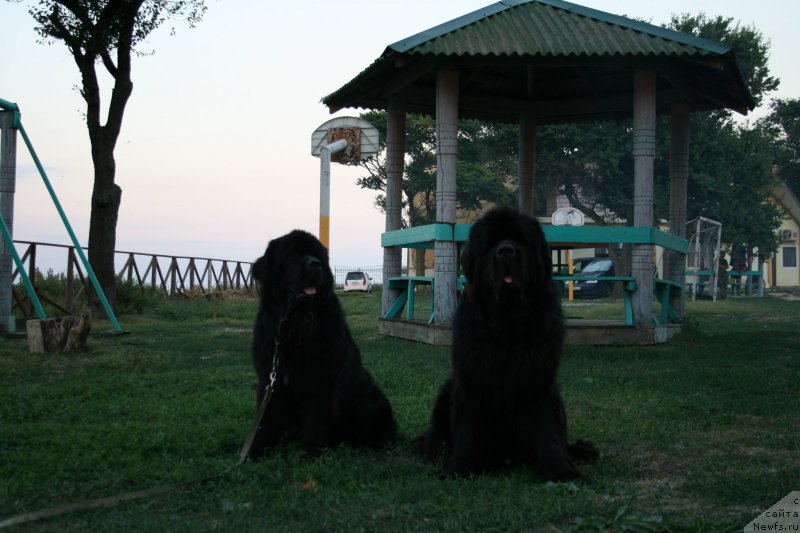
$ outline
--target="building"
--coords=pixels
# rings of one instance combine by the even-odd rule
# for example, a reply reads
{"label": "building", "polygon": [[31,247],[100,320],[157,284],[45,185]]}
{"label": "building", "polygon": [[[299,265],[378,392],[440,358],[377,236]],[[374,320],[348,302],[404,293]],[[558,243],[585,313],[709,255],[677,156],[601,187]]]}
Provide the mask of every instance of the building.
{"label": "building", "polygon": [[768,200],[775,203],[782,208],[784,215],[778,234],[779,241],[776,253],[766,264],[766,279],[768,287],[800,287],[800,268],[798,264],[798,235],[800,231],[800,201],[787,185],[781,185],[773,189]]}

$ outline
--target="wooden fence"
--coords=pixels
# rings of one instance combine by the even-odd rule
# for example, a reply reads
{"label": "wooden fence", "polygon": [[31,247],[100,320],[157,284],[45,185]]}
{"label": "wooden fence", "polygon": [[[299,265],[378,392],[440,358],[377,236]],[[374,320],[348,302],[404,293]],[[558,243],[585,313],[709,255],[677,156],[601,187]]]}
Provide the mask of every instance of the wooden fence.
{"label": "wooden fence", "polygon": [[[254,282],[251,275],[252,262],[234,261],[221,259],[166,255],[121,251],[116,251],[115,264],[122,266],[117,275],[118,282],[129,283],[144,290],[162,291],[166,294],[177,295],[193,292],[212,292],[233,289],[254,292]],[[41,252],[47,251],[49,255],[60,250],[66,255],[66,271],[63,275],[65,294],[63,302],[56,302],[37,291],[39,297],[67,314],[71,314],[77,300],[88,287],[86,274],[74,246],[28,241],[14,241],[18,252],[25,251],[21,255],[21,261],[32,282],[36,287],[37,259]],[[15,302],[25,313],[30,306],[27,295],[17,290],[13,293]],[[16,268],[11,275],[13,284],[19,274]],[[54,259],[61,264],[62,259]]]}

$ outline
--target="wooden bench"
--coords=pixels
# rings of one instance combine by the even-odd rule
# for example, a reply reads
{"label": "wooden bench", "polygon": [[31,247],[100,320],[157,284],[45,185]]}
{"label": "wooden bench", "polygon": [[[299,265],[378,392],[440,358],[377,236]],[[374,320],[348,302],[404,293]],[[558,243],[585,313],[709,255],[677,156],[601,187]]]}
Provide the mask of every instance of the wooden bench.
{"label": "wooden bench", "polygon": [[[633,309],[632,302],[632,295],[636,289],[635,279],[631,276],[601,276],[589,278],[585,276],[569,275],[553,275],[554,281],[568,282],[571,281],[583,281],[590,279],[600,281],[622,282],[624,291],[623,292],[625,319],[626,325],[634,325]],[[557,294],[561,295],[561,291]]]}
{"label": "wooden bench", "polygon": [[686,285],[688,291],[696,297],[701,294],[706,290],[711,290],[712,281],[714,274],[714,270],[703,270],[687,269],[685,273],[687,281]]}
{"label": "wooden bench", "polygon": [[682,322],[680,315],[675,307],[671,305],[671,299],[680,297],[684,288],[679,283],[662,279],[654,279],[654,293],[661,305],[661,312],[659,318],[653,318],[657,324],[666,324],[670,322],[678,324]]}
{"label": "wooden bench", "polygon": [[[661,312],[659,317],[653,319],[656,324],[681,323],[679,312],[670,304],[671,298],[680,296],[682,289],[679,283],[661,279],[654,279],[654,294],[661,304]],[[624,301],[625,321],[626,325],[634,325],[632,295],[636,289],[636,284],[633,276],[601,276],[592,279],[603,281],[622,282],[624,291],[623,295]],[[585,280],[586,277],[571,275],[554,275],[553,280],[566,282],[570,281]]]}
{"label": "wooden bench", "polygon": [[[427,323],[432,325],[434,318],[434,300],[433,296],[434,286],[434,278],[431,276],[399,276],[389,278],[389,288],[401,291],[398,297],[384,316],[384,319],[399,318],[403,308],[406,307],[406,319],[413,320],[415,312],[415,291],[418,286],[431,286],[431,298],[430,311]],[[459,296],[462,293],[466,284],[466,279],[462,276],[457,279],[457,290]]]}
{"label": "wooden bench", "polygon": [[[756,287],[755,295],[763,296],[761,280],[764,274],[760,271],[734,271],[732,270],[728,272],[728,276],[732,290],[732,296],[739,296],[739,290],[743,288],[743,294],[749,296],[754,295],[753,288]],[[744,280],[737,282],[732,278],[744,278]]]}
{"label": "wooden bench", "polygon": [[399,276],[399,277],[389,277],[389,288],[401,291],[398,297],[384,316],[385,319],[398,318],[404,306],[406,307],[406,318],[412,321],[414,317],[415,297],[415,290],[417,286],[431,286],[431,309],[428,321],[429,324],[433,322],[434,315],[433,296],[434,278],[431,276]]}

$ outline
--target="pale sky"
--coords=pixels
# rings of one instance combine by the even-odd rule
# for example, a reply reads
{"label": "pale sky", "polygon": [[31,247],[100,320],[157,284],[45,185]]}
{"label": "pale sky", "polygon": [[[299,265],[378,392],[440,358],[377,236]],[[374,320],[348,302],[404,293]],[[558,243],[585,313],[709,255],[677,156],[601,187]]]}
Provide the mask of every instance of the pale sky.
{"label": "pale sky", "polygon": [[[117,250],[251,261],[262,254],[268,241],[298,227],[317,234],[319,215],[319,160],[310,155],[310,135],[319,125],[333,117],[319,101],[370,65],[389,44],[492,3],[488,0],[357,0],[286,2],[235,0],[207,0],[208,14],[194,30],[180,25],[174,37],[163,27],[139,50],[156,52],[133,60],[133,88],[116,151],[117,181],[123,190],[117,235]],[[80,83],[77,67],[63,44],[39,45],[27,7],[34,2],[12,3],[0,0],[1,98],[19,104],[24,125],[82,245],[87,242],[93,173],[83,115],[86,106],[75,88]],[[782,81],[773,98],[800,98],[800,71],[797,58],[800,3],[794,0],[583,0],[580,4],[615,14],[647,19],[656,24],[667,22],[672,13],[723,15],[758,28],[771,43],[770,71]],[[356,187],[357,170],[333,164],[331,180],[331,264],[339,266],[367,267],[381,264],[380,235],[385,227],[384,217],[373,205],[375,193]],[[19,138],[14,239],[65,244],[70,242],[31,160]],[[334,116],[358,116],[359,110],[342,110]]]}

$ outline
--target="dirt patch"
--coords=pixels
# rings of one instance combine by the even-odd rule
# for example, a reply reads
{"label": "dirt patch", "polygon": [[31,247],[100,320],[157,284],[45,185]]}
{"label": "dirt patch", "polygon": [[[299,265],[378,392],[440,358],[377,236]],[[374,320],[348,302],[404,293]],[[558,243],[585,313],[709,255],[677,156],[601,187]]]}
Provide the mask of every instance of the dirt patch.
{"label": "dirt patch", "polygon": [[789,301],[800,301],[800,291],[797,292],[793,291],[776,291],[774,292],[770,292],[769,295],[778,298]]}

